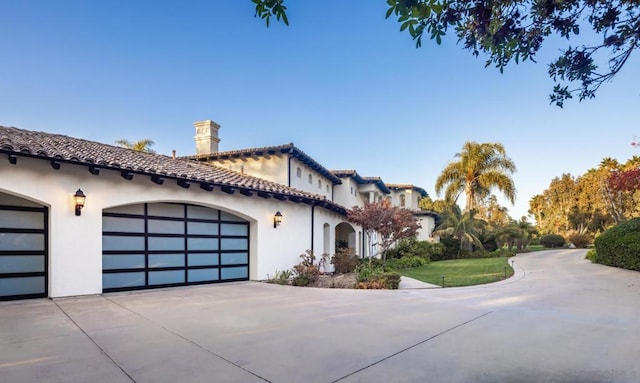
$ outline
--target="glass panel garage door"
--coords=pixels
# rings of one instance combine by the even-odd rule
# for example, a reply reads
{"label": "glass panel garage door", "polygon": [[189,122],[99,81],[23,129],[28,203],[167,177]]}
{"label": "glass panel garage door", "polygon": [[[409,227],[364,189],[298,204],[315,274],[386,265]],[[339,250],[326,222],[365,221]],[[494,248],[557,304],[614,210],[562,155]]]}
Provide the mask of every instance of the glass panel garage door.
{"label": "glass panel garage door", "polygon": [[240,218],[218,210],[194,205],[166,203],[151,203],[132,205],[103,210],[103,292],[139,289],[244,280],[249,280],[249,223]]}
{"label": "glass panel garage door", "polygon": [[46,228],[47,216],[47,208],[32,203],[15,197],[0,193],[0,300],[35,298],[47,296],[47,232]]}

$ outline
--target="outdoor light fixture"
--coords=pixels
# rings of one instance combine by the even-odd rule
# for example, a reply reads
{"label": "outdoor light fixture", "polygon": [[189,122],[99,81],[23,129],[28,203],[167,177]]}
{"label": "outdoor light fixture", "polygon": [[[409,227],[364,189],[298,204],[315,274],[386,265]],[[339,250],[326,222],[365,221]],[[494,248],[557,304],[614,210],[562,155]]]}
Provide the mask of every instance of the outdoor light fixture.
{"label": "outdoor light fixture", "polygon": [[75,205],[75,215],[80,217],[81,213],[81,209],[84,207],[85,203],[86,197],[82,190],[78,189],[75,193],[74,195]]}
{"label": "outdoor light fixture", "polygon": [[278,211],[277,211],[274,216],[274,228],[275,228],[281,224],[283,215]]}

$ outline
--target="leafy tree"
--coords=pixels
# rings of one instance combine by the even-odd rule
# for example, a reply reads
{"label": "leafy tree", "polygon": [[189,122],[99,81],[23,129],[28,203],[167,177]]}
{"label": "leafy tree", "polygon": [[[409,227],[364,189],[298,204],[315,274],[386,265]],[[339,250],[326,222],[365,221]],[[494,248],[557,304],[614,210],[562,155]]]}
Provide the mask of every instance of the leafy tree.
{"label": "leafy tree", "polygon": [[412,237],[416,235],[421,226],[413,215],[411,211],[407,209],[394,206],[387,200],[383,200],[378,202],[365,204],[365,207],[354,207],[348,213],[347,217],[349,221],[361,226],[369,239],[371,248],[373,247],[372,240],[374,232],[378,234],[379,239],[377,244],[380,245],[383,260],[386,260],[386,252],[393,244],[402,239]]}
{"label": "leafy tree", "polygon": [[[549,100],[560,107],[576,93],[580,101],[592,98],[602,84],[613,79],[626,63],[633,52],[640,47],[638,32],[640,28],[640,2],[636,0],[519,0],[474,1],[460,0],[387,0],[388,8],[386,17],[396,16],[402,31],[406,30],[420,48],[424,34],[439,44],[449,30],[453,30],[460,43],[475,56],[482,54],[487,57],[485,66],[493,65],[502,72],[509,63],[529,60],[533,61],[547,38],[558,36],[569,41],[580,34],[581,28],[592,30],[585,44],[568,45],[556,60],[549,64],[548,75],[556,82]],[[256,16],[266,20],[267,26],[272,15],[287,24],[285,0],[252,0],[256,5]],[[600,70],[597,64],[608,56],[606,70]]]}
{"label": "leafy tree", "polygon": [[517,170],[513,161],[507,156],[503,145],[499,143],[479,143],[468,141],[463,145],[462,151],[456,154],[457,160],[449,162],[435,182],[435,190],[439,195],[445,188],[445,200],[455,201],[462,192],[466,197],[465,212],[469,212],[477,207],[478,202],[488,197],[493,188],[498,188],[513,204],[515,200],[516,189],[511,175]]}
{"label": "leafy tree", "polygon": [[488,226],[488,230],[494,230],[507,224],[512,220],[508,213],[508,209],[498,204],[496,196],[492,194],[477,207],[477,217],[486,221]]}
{"label": "leafy tree", "polygon": [[126,148],[141,152],[150,153],[154,153],[156,152],[150,148],[156,143],[150,139],[147,138],[132,142],[126,139],[120,139],[114,142],[117,145]]}
{"label": "leafy tree", "polygon": [[428,195],[419,201],[419,207],[421,210],[432,211],[437,213],[441,213],[445,212],[450,208],[450,204],[443,200],[438,199],[434,201]]}
{"label": "leafy tree", "polygon": [[451,237],[461,241],[461,248],[466,248],[469,252],[472,248],[472,244],[482,249],[482,243],[478,237],[479,233],[484,229],[485,221],[475,218],[475,210],[461,212],[459,208],[455,207],[447,212],[442,223],[434,230],[433,235],[440,237]]}

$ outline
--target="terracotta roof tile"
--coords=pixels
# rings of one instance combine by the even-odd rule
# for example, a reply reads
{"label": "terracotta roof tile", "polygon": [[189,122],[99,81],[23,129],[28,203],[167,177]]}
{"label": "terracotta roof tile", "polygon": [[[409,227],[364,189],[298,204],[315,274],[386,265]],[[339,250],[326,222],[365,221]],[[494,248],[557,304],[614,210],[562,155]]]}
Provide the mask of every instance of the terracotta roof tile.
{"label": "terracotta roof tile", "polygon": [[322,196],[305,192],[263,179],[246,175],[230,170],[185,159],[174,159],[168,156],[142,152],[58,134],[25,130],[12,127],[0,126],[0,152],[10,155],[35,157],[41,159],[64,162],[111,170],[128,171],[139,174],[163,176],[169,178],[229,187],[234,187],[250,191],[273,193],[281,196],[285,196],[295,202],[302,202],[322,205],[331,210],[344,214],[345,209]]}

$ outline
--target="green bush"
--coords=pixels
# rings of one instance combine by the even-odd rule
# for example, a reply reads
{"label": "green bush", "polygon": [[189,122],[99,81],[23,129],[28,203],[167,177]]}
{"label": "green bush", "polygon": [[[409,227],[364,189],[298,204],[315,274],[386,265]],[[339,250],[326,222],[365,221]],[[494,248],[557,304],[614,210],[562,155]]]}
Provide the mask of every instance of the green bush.
{"label": "green bush", "polygon": [[358,265],[359,261],[354,249],[350,248],[339,248],[337,252],[331,259],[330,263],[334,265],[334,271],[337,273],[348,273],[353,272]]}
{"label": "green bush", "polygon": [[565,243],[565,239],[561,236],[556,234],[549,234],[542,236],[539,241],[541,245],[542,245],[546,248],[556,248],[563,247]]}
{"label": "green bush", "polygon": [[377,278],[384,273],[382,266],[367,262],[364,262],[357,266],[355,270],[356,276],[356,280],[359,282],[366,282],[372,279]]}
{"label": "green bush", "polygon": [[356,287],[360,289],[397,289],[401,278],[397,272],[385,272],[381,267],[372,265],[367,263],[362,263],[356,268],[355,272],[357,273],[356,278],[357,282]]}
{"label": "green bush", "polygon": [[595,249],[591,249],[586,253],[585,258],[585,259],[589,260],[592,262],[596,262],[597,253]]}
{"label": "green bush", "polygon": [[414,237],[411,238],[400,240],[394,248],[387,250],[387,259],[397,259],[407,257],[421,257],[430,259],[432,255],[436,255],[442,253],[443,249],[442,245],[428,242],[429,241],[419,241]]}
{"label": "green bush", "polygon": [[388,260],[385,264],[385,269],[406,269],[420,267],[425,265],[429,263],[428,259],[423,257],[415,256],[407,256],[397,259],[392,259]]}
{"label": "green bush", "polygon": [[633,270],[640,271],[640,218],[636,218],[623,222],[609,229],[600,235],[595,241],[595,247],[596,253],[594,262],[601,264]]}
{"label": "green bush", "polygon": [[440,237],[440,243],[442,247],[442,252],[439,254],[434,254],[430,257],[432,261],[436,261],[454,259],[458,259],[460,252],[460,248],[461,240],[450,237]]}

